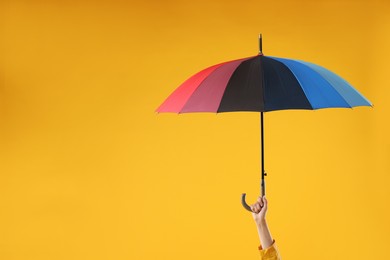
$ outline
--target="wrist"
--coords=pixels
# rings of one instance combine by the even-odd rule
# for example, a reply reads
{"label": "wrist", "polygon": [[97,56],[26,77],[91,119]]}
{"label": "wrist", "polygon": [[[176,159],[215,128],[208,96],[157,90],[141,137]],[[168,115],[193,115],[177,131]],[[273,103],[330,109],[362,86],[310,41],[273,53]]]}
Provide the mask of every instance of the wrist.
{"label": "wrist", "polygon": [[257,221],[256,222],[257,226],[260,228],[267,226],[267,224],[266,219],[262,219]]}

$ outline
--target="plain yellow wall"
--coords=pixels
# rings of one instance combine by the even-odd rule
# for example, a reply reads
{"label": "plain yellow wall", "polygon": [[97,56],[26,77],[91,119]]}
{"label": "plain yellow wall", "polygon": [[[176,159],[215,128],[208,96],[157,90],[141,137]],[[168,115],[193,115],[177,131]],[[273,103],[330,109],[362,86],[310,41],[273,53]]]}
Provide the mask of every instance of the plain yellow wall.
{"label": "plain yellow wall", "polygon": [[286,0],[266,1],[210,0],[188,1],[36,1],[4,0],[0,4],[0,259],[149,259],[258,259],[258,238],[253,220],[240,204],[241,192],[247,192],[248,202],[253,202],[259,194],[260,158],[259,115],[255,113],[156,115],[153,110],[184,80],[201,69],[220,62],[258,54],[257,35],[263,33],[263,50],[266,55],[301,59],[325,66],[343,77],[374,103],[374,108],[339,109],[312,111],[279,111],[265,114],[267,190],[269,226],[284,259],[387,259],[390,230],[390,130],[389,115],[390,5],[388,1],[300,1]]}

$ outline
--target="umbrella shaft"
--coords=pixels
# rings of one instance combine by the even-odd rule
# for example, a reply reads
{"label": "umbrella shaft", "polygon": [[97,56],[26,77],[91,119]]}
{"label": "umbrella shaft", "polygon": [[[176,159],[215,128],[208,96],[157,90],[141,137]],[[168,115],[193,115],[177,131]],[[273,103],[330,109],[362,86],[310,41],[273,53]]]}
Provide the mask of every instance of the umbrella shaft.
{"label": "umbrella shaft", "polygon": [[265,174],[264,165],[264,119],[263,112],[261,112],[261,168],[262,172],[261,177],[261,195],[264,196],[265,194],[265,182],[264,178]]}

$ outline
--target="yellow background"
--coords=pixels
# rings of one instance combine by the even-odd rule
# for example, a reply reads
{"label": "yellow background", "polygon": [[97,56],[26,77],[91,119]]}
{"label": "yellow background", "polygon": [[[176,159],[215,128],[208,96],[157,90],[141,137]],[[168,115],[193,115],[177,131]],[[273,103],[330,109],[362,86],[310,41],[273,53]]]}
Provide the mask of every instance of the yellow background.
{"label": "yellow background", "polygon": [[386,0],[346,1],[226,1],[221,0],[177,1],[43,1],[2,0],[0,6],[0,259],[188,259],[258,259],[258,238],[253,220],[240,204],[241,192],[247,192],[248,202],[253,202],[259,194],[260,156],[259,115],[255,113],[156,115],[153,110],[185,79],[203,68],[220,62],[258,54],[257,35],[263,33],[263,50],[266,55],[301,59],[325,66],[343,77],[374,103],[374,108],[338,109],[314,111],[279,111],[265,114],[265,128],[268,213],[269,226],[284,259],[387,259],[390,239],[390,136],[389,114],[390,4]]}

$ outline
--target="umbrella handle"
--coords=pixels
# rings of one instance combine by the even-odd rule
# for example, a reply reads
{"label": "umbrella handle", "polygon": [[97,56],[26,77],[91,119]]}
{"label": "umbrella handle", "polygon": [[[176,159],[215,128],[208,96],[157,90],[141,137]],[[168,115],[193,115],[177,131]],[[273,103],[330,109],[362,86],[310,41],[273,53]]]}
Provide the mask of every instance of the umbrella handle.
{"label": "umbrella handle", "polygon": [[241,202],[244,208],[249,211],[252,212],[252,211],[249,205],[247,204],[245,200],[246,194],[247,193],[243,193],[241,198]]}

